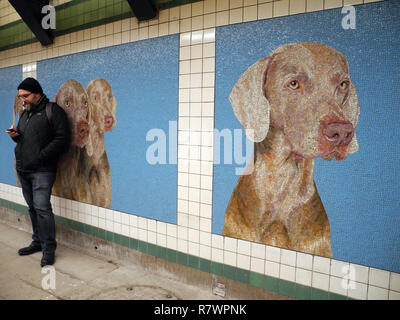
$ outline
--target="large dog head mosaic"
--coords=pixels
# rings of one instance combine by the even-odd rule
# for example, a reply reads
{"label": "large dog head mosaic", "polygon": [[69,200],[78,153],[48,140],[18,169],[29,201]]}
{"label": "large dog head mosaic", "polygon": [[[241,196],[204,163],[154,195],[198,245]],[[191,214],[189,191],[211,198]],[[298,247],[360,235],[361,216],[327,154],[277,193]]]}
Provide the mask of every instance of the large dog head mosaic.
{"label": "large dog head mosaic", "polygon": [[355,131],[360,110],[355,88],[350,79],[348,62],[344,55],[324,44],[304,42],[284,45],[273,51],[268,57],[261,59],[254,64],[241,76],[233,89],[229,98],[236,116],[245,129],[254,129],[254,136],[249,138],[256,142],[264,141],[270,126],[282,129],[292,146],[292,150],[298,157],[311,158],[321,157],[330,161],[334,156],[338,160],[344,160],[347,154],[357,152],[358,146]]}
{"label": "large dog head mosaic", "polygon": [[93,120],[99,127],[100,131],[111,131],[116,125],[116,100],[112,91],[111,86],[108,81],[104,79],[99,78],[93,80],[87,85],[86,89],[92,106],[97,112],[93,112]]}
{"label": "large dog head mosaic", "polygon": [[54,98],[54,101],[65,110],[70,123],[72,139],[72,144],[81,148],[87,144],[89,136],[89,126],[88,122],[89,116],[89,109],[88,98],[85,90],[79,82],[71,79],[66,81],[61,85]]}

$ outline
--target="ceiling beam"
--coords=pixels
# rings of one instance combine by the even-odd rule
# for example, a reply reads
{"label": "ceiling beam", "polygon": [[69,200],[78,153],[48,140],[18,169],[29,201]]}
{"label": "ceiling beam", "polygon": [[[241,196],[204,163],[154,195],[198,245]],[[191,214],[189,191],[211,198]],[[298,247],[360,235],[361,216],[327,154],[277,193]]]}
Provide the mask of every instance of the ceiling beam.
{"label": "ceiling beam", "polygon": [[127,0],[134,14],[137,18],[140,21],[149,20],[155,18],[157,14],[157,10],[152,0]]}
{"label": "ceiling beam", "polygon": [[44,18],[48,12],[42,13],[42,8],[47,5],[49,5],[49,0],[9,0],[9,2],[14,8],[26,24],[36,37],[39,42],[44,46],[48,45],[53,43],[54,36],[53,35],[50,28],[43,28],[42,23],[43,18]]}

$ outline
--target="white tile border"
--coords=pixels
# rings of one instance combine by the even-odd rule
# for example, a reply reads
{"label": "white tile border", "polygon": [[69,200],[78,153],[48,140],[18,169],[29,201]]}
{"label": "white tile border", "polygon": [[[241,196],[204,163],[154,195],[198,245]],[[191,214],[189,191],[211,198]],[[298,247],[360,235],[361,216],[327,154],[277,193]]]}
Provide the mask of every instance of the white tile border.
{"label": "white tile border", "polygon": [[[207,0],[161,11],[157,19],[138,23],[134,17],[58,37],[53,45],[43,49],[38,43],[0,52],[0,68],[19,64],[23,65],[24,76],[36,77],[36,61],[155,37],[180,33],[179,61],[178,170],[177,225],[51,196],[55,214],[150,243],[197,256],[205,259],[335,293],[357,299],[400,299],[400,274],[378,269],[250,242],[212,234],[213,139],[215,67],[215,27],[225,25],[339,7],[347,5],[376,2],[372,0],[281,0],[277,1],[259,0]],[[0,182],[0,198],[20,204],[25,205],[20,189]]]}

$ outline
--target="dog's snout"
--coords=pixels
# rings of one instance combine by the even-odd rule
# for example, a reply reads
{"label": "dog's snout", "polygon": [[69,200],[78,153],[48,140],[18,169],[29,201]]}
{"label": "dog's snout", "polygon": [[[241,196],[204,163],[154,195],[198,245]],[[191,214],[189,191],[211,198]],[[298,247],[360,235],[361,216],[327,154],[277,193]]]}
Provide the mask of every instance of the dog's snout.
{"label": "dog's snout", "polygon": [[104,118],[104,130],[107,131],[112,131],[113,126],[114,124],[114,120],[112,116],[108,115],[107,114]]}
{"label": "dog's snout", "polygon": [[89,129],[88,122],[84,120],[81,120],[78,124],[77,128],[78,134],[80,138],[85,138],[89,133]]}
{"label": "dog's snout", "polygon": [[112,117],[107,117],[106,116],[105,121],[106,126],[112,126],[113,122],[113,121]]}
{"label": "dog's snout", "polygon": [[324,126],[322,133],[332,146],[336,147],[341,146],[345,146],[349,145],[354,135],[355,130],[352,124],[347,122],[348,123],[338,122],[332,122],[334,123],[329,123]]}

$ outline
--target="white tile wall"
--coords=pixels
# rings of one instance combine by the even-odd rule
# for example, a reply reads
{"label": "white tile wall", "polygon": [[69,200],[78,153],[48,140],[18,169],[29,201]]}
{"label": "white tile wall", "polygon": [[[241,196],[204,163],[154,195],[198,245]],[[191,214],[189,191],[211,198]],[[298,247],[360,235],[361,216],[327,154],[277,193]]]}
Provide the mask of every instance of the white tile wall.
{"label": "white tile wall", "polygon": [[[213,261],[335,293],[357,299],[400,299],[400,275],[396,273],[279,248],[226,237],[212,233],[213,143],[215,68],[215,27],[224,25],[333,8],[354,4],[374,2],[370,0],[207,0],[161,11],[157,19],[138,23],[135,17],[58,37],[53,45],[43,48],[37,43],[0,52],[0,68],[23,63],[23,79],[27,76],[36,77],[36,61],[128,42],[179,33],[179,63],[178,174],[177,225],[81,203],[52,196],[52,201],[55,214],[127,236]],[[25,205],[20,188],[0,183],[0,198]],[[5,12],[4,0],[0,0],[1,26]]]}
{"label": "white tile wall", "polygon": [[0,26],[3,25],[10,23],[19,19],[20,19],[19,15],[18,14],[10,4],[7,0],[0,0]]}
{"label": "white tile wall", "polygon": [[33,62],[29,63],[23,64],[22,69],[22,79],[24,79],[28,77],[32,77],[36,79],[37,77],[37,64],[36,62]]}
{"label": "white tile wall", "polygon": [[[211,240],[212,174],[212,148],[213,112],[210,112],[210,105],[214,105],[214,96],[213,92],[215,73],[213,66],[215,66],[215,28],[196,30],[203,26],[199,19],[189,18],[191,5],[181,6],[181,24],[179,66],[179,103],[178,140],[178,207],[177,218],[178,226],[185,227],[190,235],[188,239],[182,239],[178,240],[180,246],[185,251],[187,242],[190,254],[199,255],[204,258],[234,266],[237,261],[236,253],[222,250],[223,246],[212,248],[199,241],[201,239]],[[198,5],[191,9],[196,14],[200,14],[202,10]],[[216,241],[213,246],[218,246],[219,237]]]}

